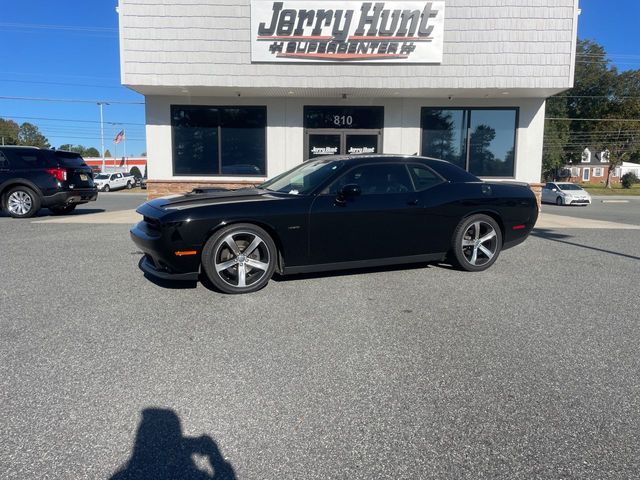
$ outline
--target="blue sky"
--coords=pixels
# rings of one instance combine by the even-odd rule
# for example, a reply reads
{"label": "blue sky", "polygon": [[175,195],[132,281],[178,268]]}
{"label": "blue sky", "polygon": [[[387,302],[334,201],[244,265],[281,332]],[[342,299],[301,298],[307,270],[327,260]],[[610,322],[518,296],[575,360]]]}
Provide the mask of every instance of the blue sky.
{"label": "blue sky", "polygon": [[[119,55],[117,28],[116,0],[65,0],[58,2],[47,0],[5,1],[0,19],[0,41],[3,47],[0,51],[0,96],[87,100],[89,103],[65,103],[37,101],[0,100],[0,117],[13,118],[18,122],[29,121],[38,125],[55,147],[65,142],[100,148],[99,113],[95,100],[115,100],[123,102],[143,102],[143,96],[120,86]],[[620,69],[640,69],[640,43],[637,39],[637,23],[640,18],[640,0],[581,0],[582,13],[579,23],[579,36],[596,40],[604,46]],[[115,146],[110,142],[117,131],[126,128],[128,155],[137,155],[146,150],[144,142],[144,109],[142,104],[112,104],[104,108],[105,124],[105,147],[115,154]],[[123,147],[119,144],[117,153],[121,156]]]}

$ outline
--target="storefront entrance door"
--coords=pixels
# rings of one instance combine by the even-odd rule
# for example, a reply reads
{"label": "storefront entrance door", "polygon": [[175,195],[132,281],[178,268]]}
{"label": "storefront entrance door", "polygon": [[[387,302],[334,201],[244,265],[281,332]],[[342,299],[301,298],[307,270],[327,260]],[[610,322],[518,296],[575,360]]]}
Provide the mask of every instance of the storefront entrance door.
{"label": "storefront entrance door", "polygon": [[370,130],[312,129],[306,130],[305,147],[305,160],[311,159],[326,155],[345,154],[370,154],[381,153],[381,138],[382,134],[381,130]]}

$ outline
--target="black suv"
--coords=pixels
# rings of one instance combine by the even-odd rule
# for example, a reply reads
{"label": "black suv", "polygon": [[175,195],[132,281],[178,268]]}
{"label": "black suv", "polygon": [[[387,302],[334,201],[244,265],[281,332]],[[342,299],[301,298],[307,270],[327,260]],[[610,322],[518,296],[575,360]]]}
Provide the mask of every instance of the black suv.
{"label": "black suv", "polygon": [[72,212],[78,204],[96,200],[98,193],[93,181],[92,171],[79,154],[71,152],[42,149],[31,147],[0,146],[0,208],[15,218],[27,218],[36,214],[41,207],[46,207],[54,214],[66,214]]}

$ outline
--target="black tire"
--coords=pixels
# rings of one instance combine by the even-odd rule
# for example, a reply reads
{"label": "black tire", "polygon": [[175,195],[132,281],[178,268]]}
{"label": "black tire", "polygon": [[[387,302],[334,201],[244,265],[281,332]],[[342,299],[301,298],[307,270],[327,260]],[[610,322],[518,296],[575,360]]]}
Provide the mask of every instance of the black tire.
{"label": "black tire", "polygon": [[492,217],[482,214],[475,214],[463,219],[456,228],[452,241],[452,250],[454,263],[460,268],[466,271],[474,272],[486,270],[497,260],[502,247],[502,233],[500,227]]}
{"label": "black tire", "polygon": [[252,224],[234,224],[215,232],[206,243],[202,253],[202,267],[208,278],[216,288],[225,293],[231,294],[248,293],[256,291],[264,287],[269,281],[275,269],[277,258],[277,249],[273,240],[269,234],[261,228]]}
{"label": "black tire", "polygon": [[4,196],[2,203],[6,212],[13,218],[29,218],[33,216],[39,211],[41,204],[41,200],[38,194],[28,187],[24,186],[16,186],[8,190]]}
{"label": "black tire", "polygon": [[558,196],[556,199],[556,205],[561,206],[565,205],[564,204],[564,202],[562,198],[562,197]]}
{"label": "black tire", "polygon": [[76,209],[77,204],[71,204],[69,205],[59,206],[55,206],[49,207],[49,209],[52,215],[63,215],[68,214],[72,212]]}
{"label": "black tire", "polygon": [[128,189],[132,189],[132,182],[127,182],[127,184],[126,188]]}
{"label": "black tire", "polygon": [[110,187],[109,184],[106,184],[103,189],[104,192],[108,192],[110,191]]}

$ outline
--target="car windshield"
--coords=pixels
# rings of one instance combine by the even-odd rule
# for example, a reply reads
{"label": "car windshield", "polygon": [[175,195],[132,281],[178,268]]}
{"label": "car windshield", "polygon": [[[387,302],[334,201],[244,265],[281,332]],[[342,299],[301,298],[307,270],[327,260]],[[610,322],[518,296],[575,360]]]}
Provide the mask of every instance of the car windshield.
{"label": "car windshield", "polygon": [[579,190],[583,190],[580,186],[573,184],[558,184],[559,188],[564,191],[567,190],[565,191],[573,190],[571,191]]}
{"label": "car windshield", "polygon": [[295,168],[276,177],[256,187],[276,192],[287,193],[294,195],[303,194],[308,194],[337,172],[345,163],[341,161],[331,160],[326,159],[307,162],[300,165]]}
{"label": "car windshield", "polygon": [[107,179],[111,176],[108,174],[107,174],[102,173],[95,176],[95,179]]}

